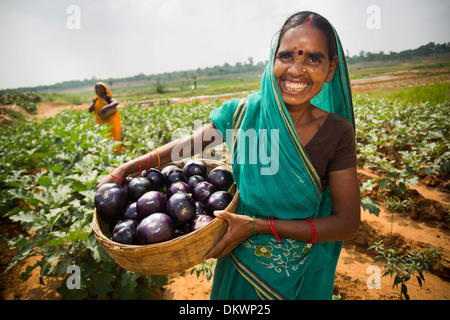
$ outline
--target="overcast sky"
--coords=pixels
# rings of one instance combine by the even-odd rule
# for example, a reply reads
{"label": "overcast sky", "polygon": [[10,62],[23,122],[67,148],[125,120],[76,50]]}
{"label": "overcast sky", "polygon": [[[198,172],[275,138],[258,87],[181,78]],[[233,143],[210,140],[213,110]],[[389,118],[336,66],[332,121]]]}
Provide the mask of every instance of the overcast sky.
{"label": "overcast sky", "polygon": [[352,55],[359,54],[361,50],[372,52],[386,52],[413,49],[430,42],[441,43],[450,42],[450,0],[215,0],[0,0],[0,89],[53,84],[59,82],[72,80],[116,78],[131,76],[141,73],[150,74],[193,69],[247,61],[250,56],[256,62],[268,60],[271,39],[289,15],[299,10],[310,10],[324,15],[337,29],[344,47]]}

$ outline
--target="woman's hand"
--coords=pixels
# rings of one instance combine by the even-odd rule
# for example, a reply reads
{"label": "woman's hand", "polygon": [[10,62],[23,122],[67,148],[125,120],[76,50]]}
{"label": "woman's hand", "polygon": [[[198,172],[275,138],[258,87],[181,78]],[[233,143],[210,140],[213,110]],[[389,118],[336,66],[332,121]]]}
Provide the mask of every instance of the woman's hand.
{"label": "woman's hand", "polygon": [[97,190],[101,185],[108,183],[115,183],[119,185],[123,182],[113,177],[109,174],[107,175],[105,175],[99,182],[97,186]]}
{"label": "woman's hand", "polygon": [[98,113],[99,117],[103,120],[105,120],[109,118],[114,115],[117,111],[117,106],[115,105],[110,104],[103,107]]}
{"label": "woman's hand", "polygon": [[[124,170],[120,167],[119,167],[110,174],[103,176],[100,180],[97,186],[97,189],[102,185],[106,183],[114,183],[120,185],[122,184],[122,180],[119,179],[125,179],[126,175],[124,174]],[[114,175],[115,177],[112,176]]]}
{"label": "woman's hand", "polygon": [[224,256],[228,254],[240,244],[252,235],[253,222],[251,217],[230,213],[226,211],[215,211],[214,214],[216,217],[227,220],[228,224],[228,231],[215,247],[204,257],[204,261],[210,258],[219,258]]}

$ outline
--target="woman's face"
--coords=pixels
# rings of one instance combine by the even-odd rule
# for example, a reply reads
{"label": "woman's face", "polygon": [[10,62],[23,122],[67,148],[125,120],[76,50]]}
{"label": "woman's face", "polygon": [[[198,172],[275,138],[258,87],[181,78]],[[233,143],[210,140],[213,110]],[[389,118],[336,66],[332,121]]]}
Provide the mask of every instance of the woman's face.
{"label": "woman's face", "polygon": [[106,95],[106,89],[101,85],[95,85],[95,90],[97,94],[101,97],[107,96]]}
{"label": "woman's face", "polygon": [[311,26],[302,25],[297,27],[289,29],[282,37],[280,43],[279,48],[276,54],[274,64],[274,74],[283,100],[287,107],[292,107],[305,105],[309,106],[310,100],[320,92],[324,83],[332,80],[338,59],[336,55],[330,62],[328,51],[327,39],[324,34],[318,29]]}

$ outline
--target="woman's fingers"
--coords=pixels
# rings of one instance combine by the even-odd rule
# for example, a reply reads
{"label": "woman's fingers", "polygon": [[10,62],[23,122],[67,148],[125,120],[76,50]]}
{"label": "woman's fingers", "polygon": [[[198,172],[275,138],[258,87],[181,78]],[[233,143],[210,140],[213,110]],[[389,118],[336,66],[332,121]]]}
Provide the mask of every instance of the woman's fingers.
{"label": "woman's fingers", "polygon": [[219,258],[224,256],[230,253],[239,243],[234,242],[229,233],[227,233],[222,239],[204,258],[204,260],[206,260],[210,258]]}
{"label": "woman's fingers", "polygon": [[227,220],[228,224],[228,231],[215,247],[205,256],[205,260],[212,258],[219,258],[224,256],[228,254],[233,250],[249,236],[245,230],[245,223],[248,219],[248,217],[227,212],[228,211],[215,211],[214,214],[216,217],[221,218]]}
{"label": "woman's fingers", "polygon": [[[225,246],[226,242],[228,241],[226,238],[229,233],[230,228],[230,224],[228,224],[228,230],[227,232],[221,240],[217,243],[215,247],[210,250],[204,258],[204,260],[206,260],[210,258],[216,258],[218,253],[222,251]],[[224,219],[228,221],[227,216],[225,211],[214,211],[214,215],[218,218],[220,218]]]}
{"label": "woman's fingers", "polygon": [[121,181],[115,178],[114,178],[110,175],[105,175],[99,182],[96,188],[98,189],[100,186],[106,183],[115,183],[121,185]]}

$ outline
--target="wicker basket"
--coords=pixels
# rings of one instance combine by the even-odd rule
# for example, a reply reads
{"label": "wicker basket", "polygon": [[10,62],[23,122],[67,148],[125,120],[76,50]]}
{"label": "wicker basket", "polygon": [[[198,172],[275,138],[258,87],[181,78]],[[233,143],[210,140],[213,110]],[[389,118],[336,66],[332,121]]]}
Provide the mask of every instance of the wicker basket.
{"label": "wicker basket", "polygon": [[[149,275],[164,275],[184,270],[194,266],[202,262],[205,255],[217,244],[227,231],[228,224],[225,220],[217,218],[205,226],[193,232],[165,242],[146,245],[127,245],[118,243],[111,240],[111,235],[108,226],[97,214],[96,210],[94,210],[92,226],[93,231],[100,244],[115,261],[122,267],[127,270]],[[233,198],[226,210],[230,212],[236,212],[239,200],[239,192],[235,185],[231,191]],[[230,166],[218,161],[203,159],[196,159],[205,163],[208,173],[217,166],[225,166],[231,170]],[[174,165],[182,168],[186,161],[174,163],[169,163],[163,166]]]}

